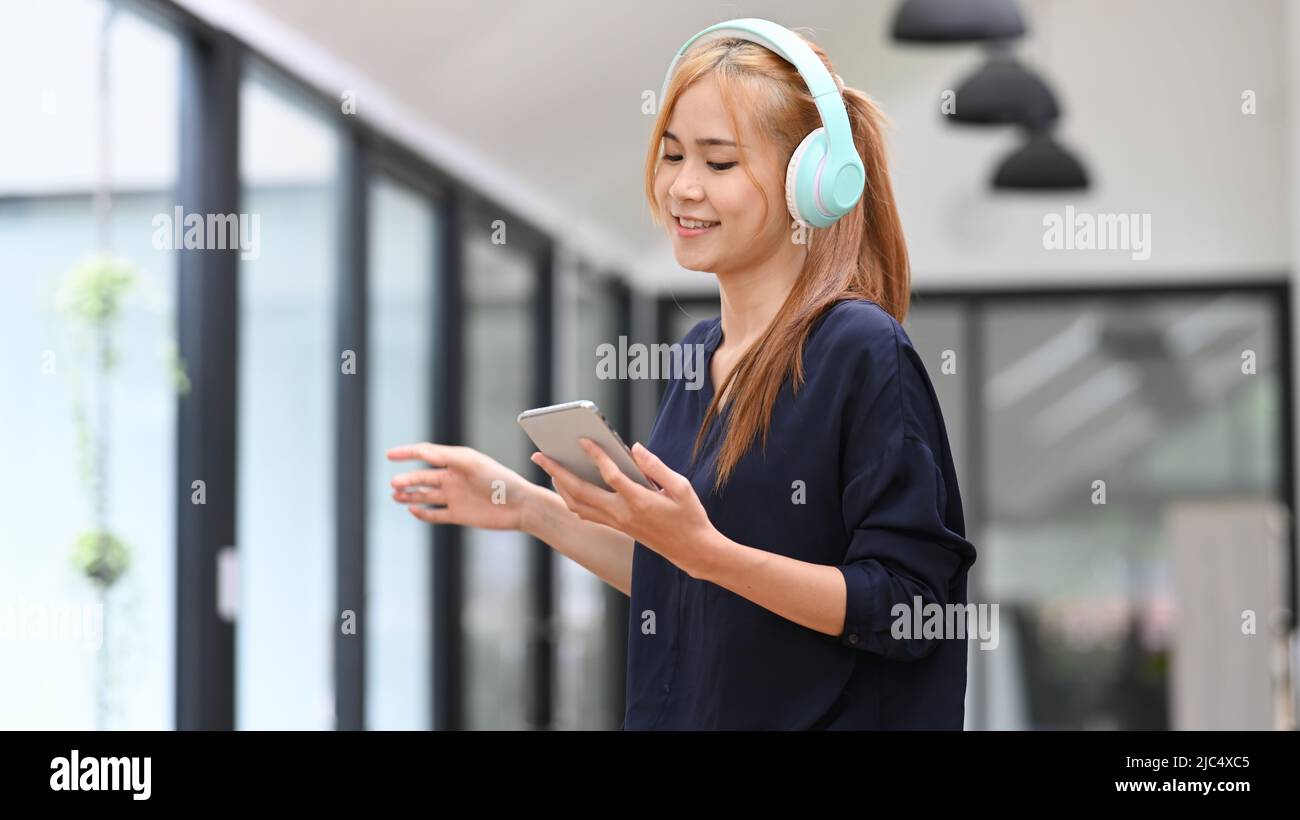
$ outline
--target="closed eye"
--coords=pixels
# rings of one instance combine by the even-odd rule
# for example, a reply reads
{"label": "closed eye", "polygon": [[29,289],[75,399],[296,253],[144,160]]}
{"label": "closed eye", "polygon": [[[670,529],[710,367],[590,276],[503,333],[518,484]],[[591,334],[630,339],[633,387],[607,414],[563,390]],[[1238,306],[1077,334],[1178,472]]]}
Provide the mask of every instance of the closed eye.
{"label": "closed eye", "polygon": [[[719,172],[727,170],[739,163],[733,161],[732,162],[720,163],[711,162],[707,163],[710,167]],[[673,155],[665,154],[662,158],[671,163],[676,163],[682,159],[682,155]]]}

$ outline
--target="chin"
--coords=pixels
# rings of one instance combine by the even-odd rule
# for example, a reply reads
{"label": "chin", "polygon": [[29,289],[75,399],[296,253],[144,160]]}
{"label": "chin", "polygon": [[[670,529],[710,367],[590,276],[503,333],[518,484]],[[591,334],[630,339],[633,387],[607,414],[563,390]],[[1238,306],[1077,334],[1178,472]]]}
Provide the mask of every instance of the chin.
{"label": "chin", "polygon": [[671,237],[670,241],[673,245],[673,255],[678,265],[683,269],[709,273],[716,271],[719,256],[725,257],[728,252],[726,248],[689,248],[689,240],[683,242],[675,237]]}
{"label": "chin", "polygon": [[676,259],[678,264],[681,268],[705,273],[713,272],[714,266],[707,261],[699,258],[688,258],[684,259],[680,254],[676,254]]}

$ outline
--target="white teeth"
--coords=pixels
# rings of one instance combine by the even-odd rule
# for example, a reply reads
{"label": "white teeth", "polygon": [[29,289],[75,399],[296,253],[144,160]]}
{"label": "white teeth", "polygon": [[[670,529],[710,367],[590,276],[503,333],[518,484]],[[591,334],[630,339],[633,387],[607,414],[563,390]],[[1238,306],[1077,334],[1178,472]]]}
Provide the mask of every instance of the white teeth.
{"label": "white teeth", "polygon": [[712,222],[704,222],[693,220],[684,219],[679,217],[678,220],[682,227],[689,229],[694,229],[710,227],[720,223]]}

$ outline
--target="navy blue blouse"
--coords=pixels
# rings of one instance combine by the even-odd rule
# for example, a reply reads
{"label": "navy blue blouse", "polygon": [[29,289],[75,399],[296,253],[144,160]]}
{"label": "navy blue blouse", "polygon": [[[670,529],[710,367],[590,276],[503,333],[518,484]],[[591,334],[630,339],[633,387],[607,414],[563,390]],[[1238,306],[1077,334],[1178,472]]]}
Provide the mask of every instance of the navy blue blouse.
{"label": "navy blue blouse", "polygon": [[901,325],[874,301],[844,300],[829,308],[816,322],[804,347],[804,382],[795,398],[788,379],[774,406],[765,457],[759,434],[719,495],[713,492],[714,470],[724,425],[715,420],[695,465],[689,455],[714,390],[708,364],[723,338],[720,317],[699,321],[680,342],[705,345],[705,384],[692,391],[680,377],[669,381],[647,446],[670,467],[690,479],[715,528],[737,543],[840,569],[848,586],[845,630],[836,637],[802,626],[711,582],[694,579],[644,545],[635,543],[630,607],[625,729],[962,729],[966,686],[967,640],[954,638],[893,637],[894,604],[966,604],[968,571],[976,550],[967,539],[955,472],[937,397],[919,355]]}

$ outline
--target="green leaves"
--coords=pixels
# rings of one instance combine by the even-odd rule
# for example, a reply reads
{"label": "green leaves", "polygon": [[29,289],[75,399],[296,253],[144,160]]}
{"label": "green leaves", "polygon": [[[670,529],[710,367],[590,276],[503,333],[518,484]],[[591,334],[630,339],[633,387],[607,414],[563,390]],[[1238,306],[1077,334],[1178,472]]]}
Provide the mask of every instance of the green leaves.
{"label": "green leaves", "polygon": [[81,573],[93,581],[105,587],[111,586],[130,566],[130,549],[127,544],[107,531],[93,530],[82,533],[73,544],[72,561],[75,568]]}
{"label": "green leaves", "polygon": [[88,257],[69,271],[60,287],[56,300],[56,306],[62,316],[91,325],[109,324],[116,319],[124,296],[136,282],[137,274],[135,266],[128,261],[105,254],[98,254]]}

